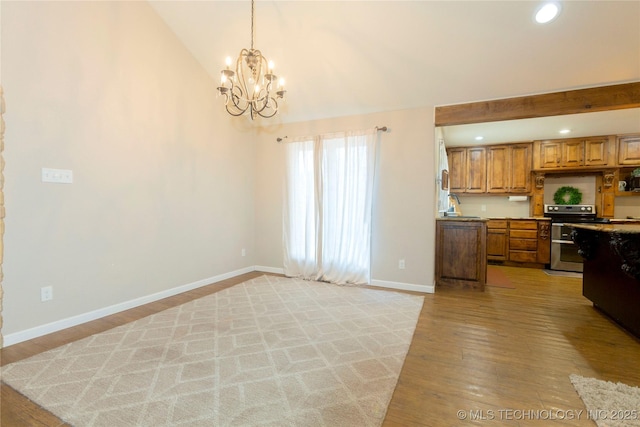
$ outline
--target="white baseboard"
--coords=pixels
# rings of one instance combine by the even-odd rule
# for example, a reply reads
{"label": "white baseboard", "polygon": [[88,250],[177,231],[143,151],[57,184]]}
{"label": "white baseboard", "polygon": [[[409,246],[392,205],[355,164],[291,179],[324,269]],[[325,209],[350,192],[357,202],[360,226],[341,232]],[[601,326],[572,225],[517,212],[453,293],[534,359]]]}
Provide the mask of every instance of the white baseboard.
{"label": "white baseboard", "polygon": [[[371,279],[371,285],[381,287],[392,289],[412,291],[420,292],[425,293],[435,293],[435,285],[422,285],[398,282],[387,281]],[[255,270],[258,271],[279,274],[284,274],[284,268],[279,268],[263,266],[255,266]]]}
{"label": "white baseboard", "polygon": [[422,285],[406,283],[398,282],[387,281],[372,279],[371,284],[372,286],[376,286],[393,289],[412,291],[420,292],[425,293],[435,293],[435,285]]}
{"label": "white baseboard", "polygon": [[[175,295],[253,271],[258,271],[279,274],[284,274],[284,268],[261,266],[251,266],[234,271],[211,277],[156,293],[85,313],[10,334],[4,336],[4,347],[19,343],[91,321]],[[430,293],[434,293],[435,285],[420,285],[378,280],[372,280],[371,285],[386,288]]]}
{"label": "white baseboard", "polygon": [[256,267],[250,266],[234,271],[211,277],[156,293],[85,313],[42,325],[29,329],[6,335],[3,344],[5,347],[35,338],[94,320],[113,314],[185,292],[256,270]]}

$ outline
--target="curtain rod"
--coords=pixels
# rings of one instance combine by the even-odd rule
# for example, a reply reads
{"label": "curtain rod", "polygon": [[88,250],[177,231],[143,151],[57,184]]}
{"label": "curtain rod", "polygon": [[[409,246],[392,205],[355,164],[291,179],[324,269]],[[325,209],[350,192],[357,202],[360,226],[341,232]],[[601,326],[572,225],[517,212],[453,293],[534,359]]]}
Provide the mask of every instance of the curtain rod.
{"label": "curtain rod", "polygon": [[[381,132],[386,132],[388,131],[388,127],[386,126],[376,126],[375,129],[376,131]],[[279,137],[275,140],[279,143],[288,138],[288,136],[283,136],[285,137]]]}

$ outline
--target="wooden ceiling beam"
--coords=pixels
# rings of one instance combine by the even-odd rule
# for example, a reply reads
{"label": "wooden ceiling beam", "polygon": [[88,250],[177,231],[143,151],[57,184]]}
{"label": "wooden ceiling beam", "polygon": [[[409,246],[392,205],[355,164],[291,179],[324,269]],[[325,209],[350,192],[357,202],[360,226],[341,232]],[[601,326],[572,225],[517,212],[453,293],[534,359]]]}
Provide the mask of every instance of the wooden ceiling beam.
{"label": "wooden ceiling beam", "polygon": [[622,84],[527,96],[438,107],[435,108],[435,126],[441,126],[468,124],[552,116],[570,114],[594,112],[640,107],[640,81]]}

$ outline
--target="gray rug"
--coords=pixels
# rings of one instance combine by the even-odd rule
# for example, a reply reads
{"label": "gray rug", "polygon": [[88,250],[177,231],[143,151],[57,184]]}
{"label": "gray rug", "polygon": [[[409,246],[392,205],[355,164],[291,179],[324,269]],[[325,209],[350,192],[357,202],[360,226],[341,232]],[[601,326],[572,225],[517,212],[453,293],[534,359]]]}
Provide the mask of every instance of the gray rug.
{"label": "gray rug", "polygon": [[6,366],[2,369],[2,380],[62,419],[76,426],[347,426],[379,426],[383,420],[413,335],[424,297],[388,291],[349,287],[270,276],[263,276],[191,302]]}
{"label": "gray rug", "polygon": [[640,388],[626,385],[622,383],[616,383],[590,378],[586,378],[575,374],[570,376],[570,380],[587,408],[584,418],[592,419],[600,427],[640,427]]}

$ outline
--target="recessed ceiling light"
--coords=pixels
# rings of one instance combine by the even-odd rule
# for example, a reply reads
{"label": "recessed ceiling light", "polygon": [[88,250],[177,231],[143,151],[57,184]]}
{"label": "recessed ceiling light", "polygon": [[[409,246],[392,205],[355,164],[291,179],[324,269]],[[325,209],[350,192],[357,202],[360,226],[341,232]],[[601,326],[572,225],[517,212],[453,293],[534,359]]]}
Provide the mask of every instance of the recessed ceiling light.
{"label": "recessed ceiling light", "polygon": [[484,139],[484,137],[482,136],[476,136],[475,139],[476,141],[480,141]]}
{"label": "recessed ceiling light", "polygon": [[538,23],[542,24],[550,22],[555,19],[558,15],[560,11],[560,7],[558,3],[553,2],[549,2],[544,4],[543,6],[538,9],[535,15],[535,19]]}
{"label": "recessed ceiling light", "polygon": [[569,129],[563,129],[558,132],[561,134],[567,134],[571,132],[571,130]]}

